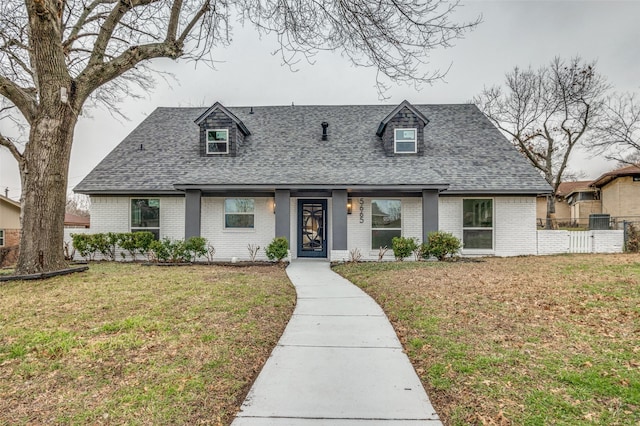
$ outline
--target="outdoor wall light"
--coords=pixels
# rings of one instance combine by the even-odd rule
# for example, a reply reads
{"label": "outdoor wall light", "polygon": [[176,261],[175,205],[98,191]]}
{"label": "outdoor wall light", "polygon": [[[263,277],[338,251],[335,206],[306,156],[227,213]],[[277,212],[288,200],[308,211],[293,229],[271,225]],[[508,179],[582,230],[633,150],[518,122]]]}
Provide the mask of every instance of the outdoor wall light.
{"label": "outdoor wall light", "polygon": [[347,203],[347,214],[352,214],[352,199],[350,198],[348,198]]}
{"label": "outdoor wall light", "polygon": [[275,215],[276,211],[276,203],[274,199],[273,204],[273,212]]}

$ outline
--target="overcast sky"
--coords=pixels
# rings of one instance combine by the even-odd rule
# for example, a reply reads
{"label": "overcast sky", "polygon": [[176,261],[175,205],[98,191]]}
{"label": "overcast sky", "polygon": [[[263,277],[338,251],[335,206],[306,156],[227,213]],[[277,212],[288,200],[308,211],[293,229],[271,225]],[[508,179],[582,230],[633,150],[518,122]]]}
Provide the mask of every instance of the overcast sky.
{"label": "overcast sky", "polygon": [[[502,83],[505,73],[517,65],[522,67],[546,65],[554,56],[568,58],[579,55],[588,60],[597,59],[599,69],[616,91],[640,91],[640,52],[638,48],[640,37],[640,0],[614,1],[505,1],[466,0],[457,14],[459,20],[470,20],[482,13],[483,22],[453,47],[433,52],[430,67],[440,69],[451,67],[444,81],[417,90],[405,85],[392,85],[386,94],[390,98],[381,102],[375,87],[375,70],[355,67],[338,54],[324,53],[317,55],[315,64],[299,63],[295,72],[282,65],[279,57],[271,54],[276,48],[275,38],[264,37],[261,41],[253,28],[234,27],[232,46],[213,51],[213,57],[220,61],[214,71],[206,66],[164,60],[156,63],[157,67],[173,73],[177,80],[166,82],[160,78],[155,90],[143,99],[128,101],[121,105],[121,111],[130,121],[118,120],[104,110],[95,109],[82,116],[76,129],[69,176],[69,189],[73,187],[157,106],[209,106],[217,101],[229,106],[336,104],[397,104],[406,99],[412,103],[466,103],[482,90],[483,86]],[[0,191],[8,186],[10,198],[18,199],[20,188],[18,171],[15,162],[6,149],[0,147]],[[581,172],[584,179],[592,179],[614,166],[598,159],[589,159],[586,154],[577,153],[571,164],[572,171]],[[7,129],[0,127],[0,131],[7,134]]]}

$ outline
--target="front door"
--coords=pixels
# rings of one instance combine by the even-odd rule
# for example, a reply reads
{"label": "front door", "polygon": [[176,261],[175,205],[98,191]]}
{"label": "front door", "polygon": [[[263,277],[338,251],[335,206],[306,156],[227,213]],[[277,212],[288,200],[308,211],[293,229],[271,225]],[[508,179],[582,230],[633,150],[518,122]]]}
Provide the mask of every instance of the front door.
{"label": "front door", "polygon": [[298,242],[297,257],[327,257],[327,244],[326,233],[327,217],[326,213],[327,209],[327,200],[298,200]]}

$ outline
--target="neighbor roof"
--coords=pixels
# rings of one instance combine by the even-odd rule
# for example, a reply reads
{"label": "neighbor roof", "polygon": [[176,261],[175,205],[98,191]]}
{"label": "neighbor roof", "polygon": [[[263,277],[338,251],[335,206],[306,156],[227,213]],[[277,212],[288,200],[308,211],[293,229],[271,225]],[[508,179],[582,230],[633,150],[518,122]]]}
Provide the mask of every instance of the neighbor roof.
{"label": "neighbor roof", "polygon": [[0,195],[0,201],[8,204],[19,209],[21,208],[21,206],[20,202],[16,201],[2,195]]}
{"label": "neighbor roof", "polygon": [[[76,192],[91,194],[160,193],[175,192],[176,187],[199,186],[244,188],[302,186],[319,186],[353,188],[363,187],[428,186],[448,187],[447,193],[548,193],[551,189],[544,180],[473,104],[452,105],[413,105],[429,122],[424,129],[425,155],[386,156],[380,139],[376,134],[379,125],[397,106],[388,105],[360,106],[292,106],[226,107],[250,132],[241,145],[237,156],[200,156],[199,128],[193,121],[201,118],[208,108],[158,108],[136,128],[75,188]],[[321,141],[321,122],[329,122],[327,141]]]}
{"label": "neighbor roof", "polygon": [[89,228],[90,226],[90,218],[88,217],[80,216],[69,213],[65,213],[64,222],[64,226],[79,226]]}
{"label": "neighbor roof", "polygon": [[595,187],[601,187],[605,185],[615,179],[619,177],[627,176],[631,176],[640,174],[640,167],[635,165],[629,165],[603,174],[591,184]]}
{"label": "neighbor roof", "polygon": [[566,197],[570,195],[575,192],[579,192],[594,191],[594,188],[589,186],[594,182],[592,181],[574,181],[570,182],[564,182],[560,183],[556,192],[556,196]]}

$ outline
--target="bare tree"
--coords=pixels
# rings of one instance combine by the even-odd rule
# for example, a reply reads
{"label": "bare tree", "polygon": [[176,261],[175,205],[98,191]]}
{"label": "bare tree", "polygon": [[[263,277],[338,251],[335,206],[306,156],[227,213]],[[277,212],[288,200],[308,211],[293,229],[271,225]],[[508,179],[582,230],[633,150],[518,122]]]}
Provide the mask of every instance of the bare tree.
{"label": "bare tree", "polygon": [[595,62],[586,62],[578,57],[566,61],[556,57],[548,66],[534,70],[530,67],[524,70],[517,67],[506,75],[505,88],[497,86],[485,88],[479,96],[475,97],[474,101],[494,124],[506,135],[519,150],[542,174],[553,190],[552,196],[548,197],[547,218],[552,219],[555,214],[555,195],[560,184],[567,175],[567,165],[574,148],[585,141],[593,130],[608,86],[603,77],[597,73]]}
{"label": "bare tree", "polygon": [[608,159],[618,161],[621,165],[640,164],[640,103],[635,93],[616,93],[609,96],[604,106],[602,117],[596,128],[596,135],[590,142],[590,146],[595,149],[593,155],[602,155]]}
{"label": "bare tree", "polygon": [[[318,0],[5,0],[0,3],[0,99],[5,100],[3,107],[18,110],[28,127],[28,139],[22,149],[8,136],[0,134],[0,145],[8,149],[18,162],[22,186],[22,236],[17,273],[30,273],[57,269],[65,266],[63,254],[63,218],[69,161],[75,126],[80,112],[86,103],[102,103],[114,111],[118,101],[131,94],[132,84],[145,90],[153,85],[150,60],[160,57],[212,61],[211,47],[229,44],[232,18],[252,24],[260,31],[277,34],[284,63],[292,65],[301,58],[309,60],[320,50],[340,51],[356,65],[373,67],[390,80],[423,83],[442,77],[438,70],[426,75],[419,72],[433,48],[448,45],[479,22],[457,24],[448,20],[458,3],[444,0],[383,0],[375,2],[364,0],[327,1]],[[2,109],[0,117],[4,117],[12,109]]]}
{"label": "bare tree", "polygon": [[90,207],[90,201],[88,195],[69,193],[67,197],[65,209],[65,213],[73,214],[77,216],[84,217],[89,217],[90,213],[89,209]]}

